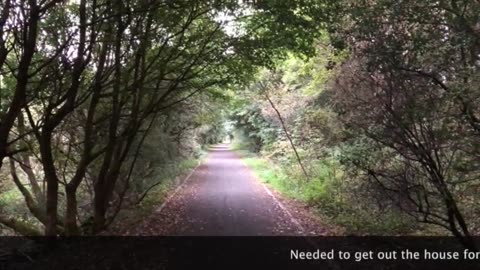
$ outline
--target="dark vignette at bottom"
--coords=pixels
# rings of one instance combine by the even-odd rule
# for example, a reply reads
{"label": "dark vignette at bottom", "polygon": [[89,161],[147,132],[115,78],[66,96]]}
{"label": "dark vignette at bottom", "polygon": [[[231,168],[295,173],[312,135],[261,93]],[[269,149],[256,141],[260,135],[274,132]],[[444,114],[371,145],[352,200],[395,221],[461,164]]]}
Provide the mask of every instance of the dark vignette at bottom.
{"label": "dark vignette at bottom", "polygon": [[[425,249],[432,251],[458,251],[461,255],[464,249],[455,238],[441,237],[84,237],[62,238],[40,238],[0,237],[0,269],[83,269],[203,269],[347,269],[480,269],[480,260],[445,260],[441,261],[423,260],[366,260],[356,263],[353,257],[349,260],[328,260],[291,260],[291,251],[309,252],[322,251],[348,251],[352,253],[359,251],[399,251],[407,249],[421,252]],[[474,241],[480,243],[480,237]]]}

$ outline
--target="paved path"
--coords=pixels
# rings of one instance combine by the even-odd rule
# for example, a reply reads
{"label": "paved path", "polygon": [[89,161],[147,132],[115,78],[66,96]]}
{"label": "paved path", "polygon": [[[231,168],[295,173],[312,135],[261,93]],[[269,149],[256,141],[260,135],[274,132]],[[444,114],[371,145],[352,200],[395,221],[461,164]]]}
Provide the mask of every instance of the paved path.
{"label": "paved path", "polygon": [[260,183],[237,155],[228,149],[228,145],[217,145],[211,150],[206,161],[196,169],[188,180],[170,200],[153,214],[151,218],[138,228],[139,234],[146,235],[174,235],[193,236],[220,235],[224,236],[287,235],[301,235],[303,228],[283,205]]}

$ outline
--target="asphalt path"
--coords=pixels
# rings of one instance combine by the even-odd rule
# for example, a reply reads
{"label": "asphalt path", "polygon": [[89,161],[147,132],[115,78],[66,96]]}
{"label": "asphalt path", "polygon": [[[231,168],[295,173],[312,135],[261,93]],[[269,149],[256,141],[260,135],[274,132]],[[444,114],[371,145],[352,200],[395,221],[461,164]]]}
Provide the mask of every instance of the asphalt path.
{"label": "asphalt path", "polygon": [[228,144],[213,146],[205,161],[195,170],[166,203],[159,208],[146,223],[141,226],[139,234],[152,235],[210,236],[248,236],[303,235],[303,228],[295,219],[288,210],[255,176],[238,155],[229,149]]}

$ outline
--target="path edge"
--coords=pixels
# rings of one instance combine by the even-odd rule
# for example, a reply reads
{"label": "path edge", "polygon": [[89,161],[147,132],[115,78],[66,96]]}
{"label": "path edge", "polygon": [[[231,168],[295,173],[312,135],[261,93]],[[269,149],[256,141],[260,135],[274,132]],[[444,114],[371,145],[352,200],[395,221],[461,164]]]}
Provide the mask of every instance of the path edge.
{"label": "path edge", "polygon": [[202,164],[204,164],[209,157],[208,156],[203,159],[198,162],[198,163],[184,179],[164,201],[158,208],[153,211],[153,213],[160,213],[175,196],[186,184],[190,179],[191,177]]}
{"label": "path edge", "polygon": [[291,213],[288,209],[288,208],[283,205],[271,191],[267,186],[265,183],[263,183],[259,177],[246,163],[243,159],[243,157],[235,151],[230,149],[229,150],[237,156],[242,163],[248,170],[250,174],[256,181],[256,182],[260,184],[266,192],[273,200],[282,210],[288,217],[289,218],[291,223],[294,224],[301,235],[305,235],[306,231],[305,229],[298,220]]}

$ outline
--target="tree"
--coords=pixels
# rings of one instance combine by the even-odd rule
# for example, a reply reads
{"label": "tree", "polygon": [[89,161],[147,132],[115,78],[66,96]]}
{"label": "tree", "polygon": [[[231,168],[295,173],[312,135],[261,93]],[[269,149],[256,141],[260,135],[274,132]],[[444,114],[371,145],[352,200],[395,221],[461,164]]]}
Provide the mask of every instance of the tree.
{"label": "tree", "polygon": [[422,3],[387,1],[375,1],[367,3],[355,3],[350,6],[350,15],[343,25],[349,25],[341,34],[350,45],[354,57],[343,65],[343,71],[336,84],[338,110],[349,130],[356,138],[352,139],[353,151],[346,155],[348,165],[361,171],[365,177],[386,193],[389,200],[420,221],[444,227],[461,240],[469,248],[473,247],[469,225],[462,206],[473,194],[468,191],[478,179],[478,140],[477,117],[478,89],[472,88],[472,83],[478,80],[478,67],[475,63],[478,56],[478,36],[474,29],[478,23],[478,4],[470,1],[427,1]]}
{"label": "tree", "polygon": [[[23,1],[4,1],[0,27],[8,26],[0,42],[0,64],[2,80],[8,83],[12,93],[2,91],[0,133],[0,161],[10,156],[10,174],[33,216],[45,227],[45,235],[77,235],[89,223],[93,223],[91,232],[100,233],[115,217],[131,184],[131,177],[141,148],[150,130],[168,111],[181,105],[202,92],[214,93],[220,86],[231,88],[250,79],[258,66],[267,65],[285,49],[304,50],[308,36],[297,37],[293,29],[302,26],[302,15],[290,11],[298,9],[298,5],[266,5],[257,9],[249,4],[226,1],[201,2],[188,0],[175,2],[150,0],[132,1],[104,0],[69,2],[54,1],[38,3],[32,0],[22,7]],[[265,22],[255,21],[256,17],[270,18],[267,23],[274,24],[275,10],[282,10],[287,13],[286,22],[292,26],[282,35],[287,42],[278,42],[269,31],[264,31]],[[219,19],[223,15],[232,16],[242,31],[234,35],[227,33],[226,22]],[[25,232],[19,222],[10,218],[0,220],[4,225]],[[79,197],[82,202],[89,201],[88,207],[82,207],[82,220],[79,213]],[[32,186],[30,191],[21,179],[25,175]],[[42,171],[32,169],[41,164]],[[242,11],[253,10],[254,16]]]}
{"label": "tree", "polygon": [[[306,170],[299,155],[294,143],[288,131],[284,120],[281,114],[270,97],[268,92],[269,92],[270,85],[267,85],[263,82],[259,82],[260,91],[263,92],[264,95],[271,107],[275,112],[281,125],[283,131],[288,140],[297,160],[298,163],[301,168],[304,175],[308,180],[309,176],[309,175]],[[276,88],[280,87],[281,82],[275,81],[269,81],[270,84],[273,84],[273,88],[278,87]]]}

